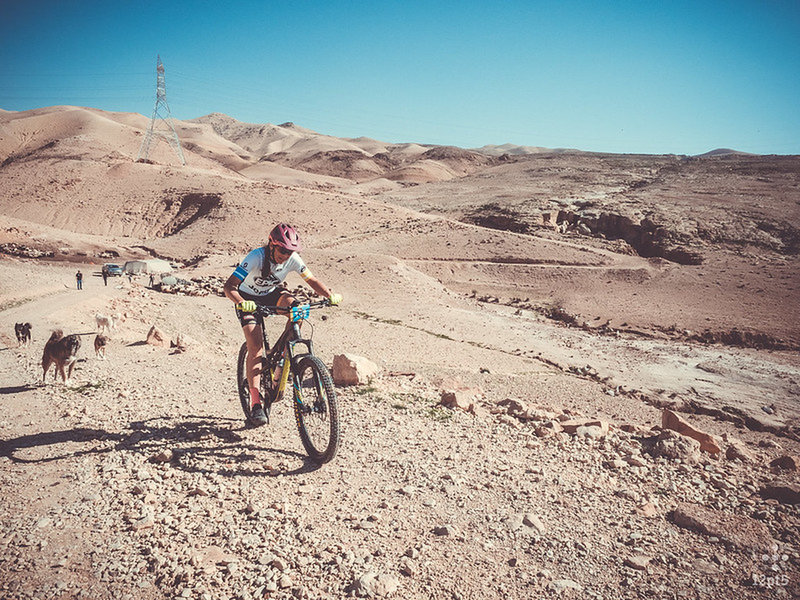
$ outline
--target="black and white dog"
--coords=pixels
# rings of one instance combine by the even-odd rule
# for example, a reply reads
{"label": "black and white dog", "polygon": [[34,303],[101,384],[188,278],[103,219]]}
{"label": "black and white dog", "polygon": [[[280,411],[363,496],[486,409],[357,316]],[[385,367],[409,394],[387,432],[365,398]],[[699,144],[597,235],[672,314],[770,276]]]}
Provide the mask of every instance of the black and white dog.
{"label": "black and white dog", "polygon": [[27,323],[15,323],[15,332],[18,343],[18,346],[29,346],[31,342],[31,331],[32,327],[31,324],[26,322]]}

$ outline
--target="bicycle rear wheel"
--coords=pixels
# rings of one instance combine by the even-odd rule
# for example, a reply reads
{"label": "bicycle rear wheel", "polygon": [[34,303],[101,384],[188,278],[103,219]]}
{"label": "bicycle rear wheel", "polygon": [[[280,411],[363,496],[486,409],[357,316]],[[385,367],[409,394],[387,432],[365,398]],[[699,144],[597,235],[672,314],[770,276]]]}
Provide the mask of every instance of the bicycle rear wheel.
{"label": "bicycle rear wheel", "polygon": [[311,458],[320,463],[326,463],[333,459],[337,451],[339,443],[339,428],[337,400],[331,375],[324,363],[315,356],[305,356],[297,364],[294,380],[294,408],[297,427],[304,447]]}

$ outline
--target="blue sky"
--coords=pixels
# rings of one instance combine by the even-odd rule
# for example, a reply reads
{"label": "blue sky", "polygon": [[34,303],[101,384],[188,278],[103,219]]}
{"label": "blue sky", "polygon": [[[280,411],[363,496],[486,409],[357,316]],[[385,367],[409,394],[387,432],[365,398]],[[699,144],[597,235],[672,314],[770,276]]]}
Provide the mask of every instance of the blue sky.
{"label": "blue sky", "polygon": [[64,104],[151,115],[155,103],[155,56],[160,54],[166,68],[167,97],[173,116],[182,120],[220,111],[247,123],[281,123],[290,121],[328,135],[470,147],[506,143],[607,152],[696,154],[722,147],[763,154],[800,154],[800,0],[622,2],[540,1],[384,2],[290,1],[280,2],[18,1],[0,0],[0,109],[17,110]]}

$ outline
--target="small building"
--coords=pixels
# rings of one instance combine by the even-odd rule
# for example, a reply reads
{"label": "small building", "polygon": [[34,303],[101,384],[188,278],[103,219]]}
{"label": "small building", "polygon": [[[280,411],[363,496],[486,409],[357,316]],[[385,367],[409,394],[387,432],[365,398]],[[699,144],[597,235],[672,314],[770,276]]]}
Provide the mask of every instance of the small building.
{"label": "small building", "polygon": [[140,260],[128,261],[125,263],[123,268],[126,273],[135,274],[156,274],[169,273],[174,270],[168,261],[160,259],[148,259],[146,260]]}

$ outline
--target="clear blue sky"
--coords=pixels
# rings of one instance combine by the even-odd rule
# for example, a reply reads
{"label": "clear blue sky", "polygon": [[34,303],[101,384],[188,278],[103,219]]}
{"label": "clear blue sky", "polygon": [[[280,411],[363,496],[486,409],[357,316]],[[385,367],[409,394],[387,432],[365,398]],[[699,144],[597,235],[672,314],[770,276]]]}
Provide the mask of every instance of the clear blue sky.
{"label": "clear blue sky", "polygon": [[705,1],[470,1],[231,1],[0,1],[0,109],[17,110],[64,104],[151,115],[155,100],[155,55],[160,54],[166,68],[167,97],[173,116],[183,120],[219,111],[245,122],[278,124],[287,121],[339,137],[366,136],[389,142],[414,142],[472,147],[505,143],[611,152],[698,154],[720,147],[765,154],[800,154],[800,0]]}

